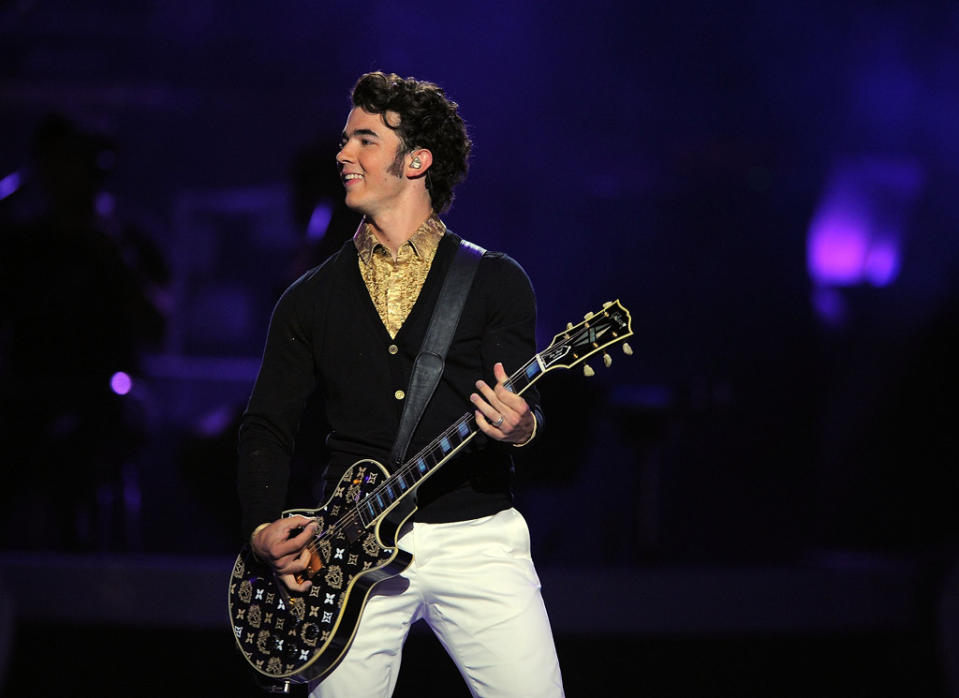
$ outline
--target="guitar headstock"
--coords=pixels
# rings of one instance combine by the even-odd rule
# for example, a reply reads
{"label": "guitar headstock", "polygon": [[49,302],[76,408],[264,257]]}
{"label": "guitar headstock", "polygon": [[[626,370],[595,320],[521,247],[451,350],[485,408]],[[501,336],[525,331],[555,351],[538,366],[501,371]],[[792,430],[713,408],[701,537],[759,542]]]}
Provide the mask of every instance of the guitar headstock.
{"label": "guitar headstock", "polygon": [[[544,372],[555,368],[571,368],[611,345],[624,340],[633,334],[630,313],[617,301],[604,303],[602,309],[594,313],[588,313],[583,321],[576,325],[569,324],[566,331],[555,335],[549,346],[538,355]],[[607,353],[603,354],[605,366],[610,366],[611,359]],[[624,343],[623,352],[629,355],[633,352],[628,344]],[[592,370],[586,365],[583,369],[587,376],[592,375]]]}

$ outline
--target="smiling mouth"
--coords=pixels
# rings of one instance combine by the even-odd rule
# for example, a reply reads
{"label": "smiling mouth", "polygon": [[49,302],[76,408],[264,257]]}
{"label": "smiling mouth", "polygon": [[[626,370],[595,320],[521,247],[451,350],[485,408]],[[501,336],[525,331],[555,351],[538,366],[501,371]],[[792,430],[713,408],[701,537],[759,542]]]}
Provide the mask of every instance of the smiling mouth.
{"label": "smiling mouth", "polygon": [[342,179],[345,186],[349,186],[353,182],[358,181],[362,179],[362,175],[354,173],[349,173],[342,176]]}

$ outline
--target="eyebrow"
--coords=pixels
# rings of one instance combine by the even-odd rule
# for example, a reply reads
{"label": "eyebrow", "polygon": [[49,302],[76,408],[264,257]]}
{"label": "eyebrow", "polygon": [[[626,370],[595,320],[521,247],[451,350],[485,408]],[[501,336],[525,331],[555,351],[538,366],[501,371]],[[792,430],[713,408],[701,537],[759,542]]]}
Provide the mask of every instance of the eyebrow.
{"label": "eyebrow", "polygon": [[374,130],[365,128],[357,129],[351,134],[348,134],[344,131],[341,135],[341,141],[346,141],[349,137],[353,137],[361,135],[371,136],[375,138],[379,139],[379,136]]}

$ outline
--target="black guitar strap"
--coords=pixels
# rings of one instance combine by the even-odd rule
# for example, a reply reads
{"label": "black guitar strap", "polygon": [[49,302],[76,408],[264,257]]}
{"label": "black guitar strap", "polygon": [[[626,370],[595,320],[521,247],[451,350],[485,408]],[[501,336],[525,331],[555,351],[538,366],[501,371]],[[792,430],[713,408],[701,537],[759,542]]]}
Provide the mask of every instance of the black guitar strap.
{"label": "black guitar strap", "polygon": [[445,365],[445,359],[454,332],[459,322],[463,307],[481,258],[487,250],[465,240],[461,240],[438,297],[423,343],[415,361],[398,432],[390,458],[390,470],[394,471],[403,463],[409,443],[426,407],[436,388]]}

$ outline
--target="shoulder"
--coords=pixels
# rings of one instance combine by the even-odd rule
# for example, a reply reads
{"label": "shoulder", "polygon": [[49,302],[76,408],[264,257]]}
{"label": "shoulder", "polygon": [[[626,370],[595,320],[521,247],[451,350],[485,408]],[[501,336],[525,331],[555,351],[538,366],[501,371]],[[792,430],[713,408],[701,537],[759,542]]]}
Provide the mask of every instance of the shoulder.
{"label": "shoulder", "polygon": [[318,265],[308,270],[289,286],[284,294],[290,293],[297,294],[308,293],[312,290],[320,288],[326,284],[337,283],[356,265],[357,256],[352,240],[348,240],[340,249]]}
{"label": "shoulder", "polygon": [[514,294],[519,293],[533,295],[533,284],[528,274],[519,262],[505,252],[487,251],[483,256],[478,273],[479,280],[487,287],[505,294]]}
{"label": "shoulder", "polygon": [[[484,250],[477,276],[489,282],[512,282],[531,287],[532,283],[526,271],[518,261],[505,252]],[[441,244],[446,256],[451,259],[462,238],[451,231],[448,231]]]}
{"label": "shoulder", "polygon": [[283,292],[277,304],[277,308],[301,308],[305,305],[313,305],[321,298],[328,297],[333,290],[341,287],[351,268],[355,268],[357,257],[351,239],[323,262],[305,272]]}

